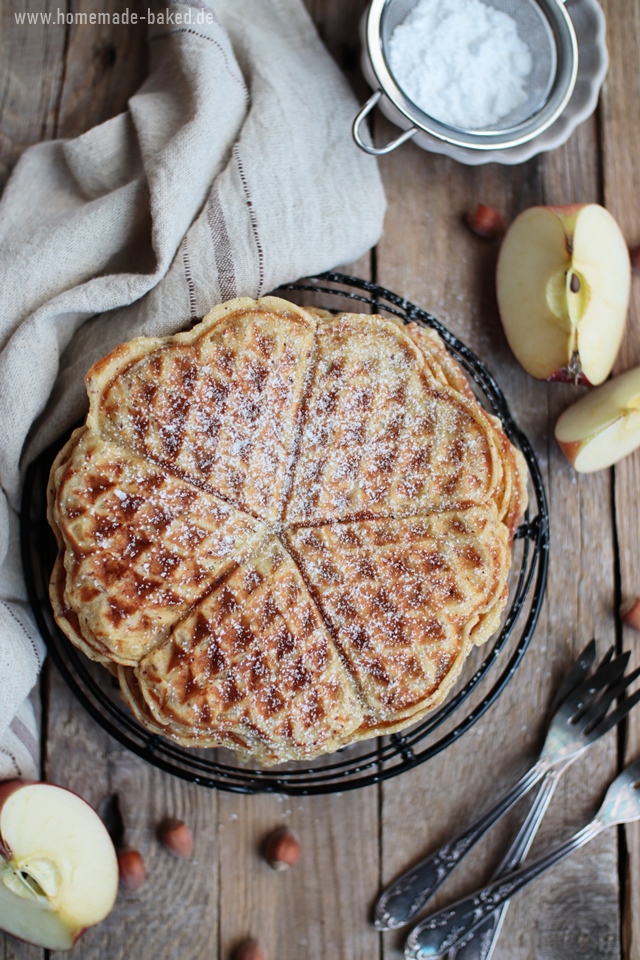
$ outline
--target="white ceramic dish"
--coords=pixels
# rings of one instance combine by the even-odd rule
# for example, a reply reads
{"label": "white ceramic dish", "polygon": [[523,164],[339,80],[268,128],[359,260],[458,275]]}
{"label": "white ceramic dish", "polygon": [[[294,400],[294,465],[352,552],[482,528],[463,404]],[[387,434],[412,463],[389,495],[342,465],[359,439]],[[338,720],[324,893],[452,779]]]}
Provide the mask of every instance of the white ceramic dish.
{"label": "white ceramic dish", "polygon": [[[477,165],[493,162],[509,165],[521,163],[542,152],[553,150],[565,143],[578,125],[591,116],[597,105],[600,90],[608,69],[608,53],[606,43],[606,23],[604,14],[597,0],[567,0],[566,6],[574,26],[579,48],[578,70],[575,88],[568,104],[558,119],[545,131],[528,142],[503,150],[474,150],[447,143],[420,131],[413,136],[413,141],[425,150],[449,156],[467,165]],[[361,22],[362,55],[361,62],[363,73],[371,88],[379,91],[379,83],[373,70],[366,42],[366,11]],[[412,125],[382,91],[378,104],[383,114],[403,131],[409,131]]]}

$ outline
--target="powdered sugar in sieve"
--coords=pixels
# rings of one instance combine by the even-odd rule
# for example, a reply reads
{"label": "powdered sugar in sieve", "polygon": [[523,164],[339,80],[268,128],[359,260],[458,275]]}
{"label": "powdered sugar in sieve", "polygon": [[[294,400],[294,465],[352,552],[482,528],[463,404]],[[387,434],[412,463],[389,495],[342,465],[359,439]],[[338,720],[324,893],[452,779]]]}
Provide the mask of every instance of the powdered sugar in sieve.
{"label": "powdered sugar in sieve", "polygon": [[425,113],[452,126],[471,129],[493,126],[516,110],[524,107],[529,99],[528,83],[533,69],[533,57],[526,38],[519,35],[517,21],[507,13],[487,5],[480,0],[420,0],[402,23],[395,26],[388,45],[389,66],[399,85],[413,102]]}

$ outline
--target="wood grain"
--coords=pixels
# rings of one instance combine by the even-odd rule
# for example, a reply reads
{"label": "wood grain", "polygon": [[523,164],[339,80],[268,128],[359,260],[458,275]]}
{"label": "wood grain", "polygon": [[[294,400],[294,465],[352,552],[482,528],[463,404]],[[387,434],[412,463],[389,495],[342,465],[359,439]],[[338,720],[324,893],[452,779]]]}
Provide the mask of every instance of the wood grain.
{"label": "wood grain", "polygon": [[[640,202],[638,198],[638,159],[640,155],[640,78],[637,55],[640,38],[640,1],[632,0],[622,6],[609,0],[602,3],[608,20],[608,42],[611,55],[610,68],[602,99],[601,124],[604,202],[619,222],[629,243],[635,246],[640,242]],[[640,595],[640,569],[638,563],[638,544],[640,540],[640,512],[638,508],[638,492],[640,488],[640,451],[615,466],[615,498],[616,528],[619,551],[619,589],[617,598]],[[630,960],[640,960],[640,828],[637,823],[621,829],[622,875],[626,888],[623,892],[623,938],[624,956]],[[634,276],[632,284],[632,297],[626,333],[616,367],[616,373],[640,364],[640,277]],[[640,754],[640,717],[637,710],[630,717],[621,745],[625,761],[636,760]],[[632,650],[635,666],[640,665],[637,635],[620,624],[621,637],[625,648]]]}
{"label": "wood grain", "polygon": [[[246,936],[256,936],[263,942],[269,957],[287,960],[346,957],[350,960],[374,960],[379,956],[378,935],[367,921],[368,897],[378,881],[377,789],[373,787],[355,793],[310,798],[220,796],[221,938],[221,958],[228,957],[233,946]],[[273,871],[261,857],[261,847],[267,835],[279,825],[290,825],[300,836],[302,853],[296,867],[282,873]]]}
{"label": "wood grain", "polygon": [[[552,518],[551,564],[546,608],[524,663],[493,709],[463,739],[423,767],[383,786],[382,827],[383,880],[388,881],[424,851],[434,849],[467,823],[516,779],[539,746],[545,713],[561,674],[594,632],[607,644],[616,640],[611,610],[614,576],[610,478],[605,474],[579,481],[551,439],[556,416],[573,395],[569,389],[534,382],[517,366],[504,342],[496,310],[494,280],[497,246],[472,236],[464,224],[464,214],[480,202],[495,206],[510,217],[534,202],[565,202],[571,198],[598,199],[596,126],[592,124],[581,130],[576,140],[554,155],[516,168],[466,168],[445,158],[429,156],[411,144],[381,161],[390,207],[385,233],[377,248],[377,281],[434,312],[497,373],[517,419],[534,443],[547,484]],[[513,903],[495,954],[496,960],[575,956],[612,960],[619,957],[617,839],[611,834],[556,869]],[[562,781],[536,849],[562,838],[588,814],[616,768],[615,736],[611,735]],[[435,898],[438,906],[482,883],[522,812],[517,812],[496,829]],[[385,935],[385,958],[400,958],[401,937]],[[380,142],[390,139],[391,127],[378,120]],[[584,549],[594,539],[598,550]]]}
{"label": "wood grain", "polygon": [[10,936],[0,935],[0,960],[44,960],[45,956],[45,951],[37,947],[21,942]]}
{"label": "wood grain", "polygon": [[[240,941],[250,935],[261,939],[270,958],[289,960],[344,957],[353,960],[376,960],[380,954],[380,938],[367,920],[371,891],[376,889],[379,877],[378,792],[376,786],[350,794],[315,797],[238,797],[220,794],[220,866],[222,878],[220,907],[221,925],[220,958],[226,958]],[[364,3],[359,0],[332,0],[307,0],[307,5],[329,49],[356,89],[362,89],[362,80],[357,70],[357,25]],[[282,824],[291,826],[301,838],[302,857],[294,869],[282,873],[273,872],[261,855],[262,843],[271,830]],[[355,263],[340,267],[344,272],[367,278],[371,276],[371,257],[367,254]],[[302,303],[323,302],[323,297],[300,294],[295,298]]]}
{"label": "wood grain", "polygon": [[[64,80],[60,92],[58,123],[55,135],[62,137],[76,136],[83,131],[116,115],[126,108],[127,100],[137,89],[147,73],[146,23],[140,22],[133,25],[77,23],[67,28]],[[145,0],[102,0],[99,11],[108,15],[126,10],[130,13],[145,14],[150,4]],[[78,14],[92,13],[97,8],[93,0],[71,0],[69,7],[71,13]]]}
{"label": "wood grain", "polygon": [[60,93],[64,75],[66,30],[62,27],[54,30],[41,24],[16,25],[15,13],[52,13],[58,0],[9,0],[2,5],[1,18],[0,49],[0,189],[4,184],[9,172],[24,149],[31,144],[56,135]]}
{"label": "wood grain", "polygon": [[[43,140],[77,135],[123,110],[130,95],[135,91],[145,74],[147,61],[145,24],[130,25],[58,23],[58,13],[73,16],[95,12],[95,4],[90,0],[8,0],[1,7],[0,50],[0,190],[19,156],[27,146]],[[102,0],[99,12],[110,15],[128,8],[133,12],[146,10],[146,0]],[[31,15],[37,22],[17,23],[16,14]],[[48,26],[42,18],[51,20]]]}
{"label": "wood grain", "polygon": [[[218,938],[218,848],[217,841],[218,793],[189,785],[156,769],[123,748],[82,711],[57,672],[52,669],[49,684],[48,734],[45,767],[47,780],[77,791],[113,825],[113,807],[117,803],[124,831],[122,838],[116,837],[117,842],[140,851],[146,866],[146,881],[137,892],[121,889],[114,912],[100,925],[87,931],[74,947],[74,956],[86,960],[126,957],[190,960],[216,955]],[[167,817],[176,817],[188,823],[194,835],[194,856],[190,861],[180,860],[165,850],[156,837],[158,825]],[[51,958],[66,956],[53,951]]]}
{"label": "wood grain", "polygon": [[11,936],[5,935],[0,933],[0,960],[45,960],[45,950],[20,941]]}
{"label": "wood grain", "polygon": [[[552,547],[549,592],[538,630],[519,672],[495,706],[462,740],[423,767],[384,785],[349,794],[313,798],[245,797],[202,790],[164,775],[119,747],[82,712],[53,670],[47,684],[46,777],[79,790],[103,813],[117,795],[128,843],[141,849],[150,877],[139,893],[122,893],[112,917],[80,942],[74,954],[87,960],[133,956],[142,960],[181,960],[204,956],[225,960],[244,936],[259,936],[273,960],[399,959],[401,937],[377,935],[366,919],[377,890],[421,853],[440,844],[516,779],[540,746],[544,715],[556,685],[578,651],[594,632],[604,644],[616,641],[615,602],[618,594],[640,594],[636,556],[640,533],[637,493],[640,483],[640,457],[631,457],[612,472],[577,478],[552,441],[555,418],[574,396],[570,388],[535,383],[522,372],[508,352],[497,316],[493,278],[497,246],[470,235],[463,216],[477,201],[495,205],[510,217],[529,204],[603,200],[621,223],[629,241],[640,242],[637,175],[640,152],[640,0],[606,0],[611,67],[599,117],[580,128],[565,148],[519,167],[467,168],[408,145],[381,162],[389,201],[385,234],[376,252],[377,280],[434,312],[497,373],[518,421],[533,441],[545,476],[552,514]],[[15,11],[54,12],[59,0],[5,0],[0,37],[0,186],[22,150],[30,143],[60,135],[73,136],[122,110],[147,67],[144,31],[121,27],[16,25]],[[512,904],[495,960],[617,960],[621,955],[618,844],[612,831],[554,870]],[[612,733],[568,773],[555,798],[536,850],[563,838],[592,811],[616,766],[616,736]],[[358,70],[357,26],[365,0],[305,0],[325,40],[361,99],[366,89]],[[623,848],[624,960],[640,960],[640,829],[630,827]],[[439,902],[484,880],[523,814],[524,805],[497,827],[442,892]],[[264,835],[285,822],[301,836],[302,857],[295,869],[275,874],[260,856]],[[195,831],[196,855],[190,864],[171,858],[154,839],[157,823],[167,814],[183,817]],[[620,370],[640,362],[640,281],[636,279],[628,334],[620,359]],[[45,960],[43,951],[1,937],[0,960]],[[640,718],[632,719],[627,730],[627,756],[640,753]],[[91,0],[65,0],[65,11],[91,11]],[[371,275],[368,255],[350,268],[358,275]],[[382,141],[392,133],[391,126],[376,119],[377,135]],[[125,0],[104,0],[102,10],[123,10]]]}

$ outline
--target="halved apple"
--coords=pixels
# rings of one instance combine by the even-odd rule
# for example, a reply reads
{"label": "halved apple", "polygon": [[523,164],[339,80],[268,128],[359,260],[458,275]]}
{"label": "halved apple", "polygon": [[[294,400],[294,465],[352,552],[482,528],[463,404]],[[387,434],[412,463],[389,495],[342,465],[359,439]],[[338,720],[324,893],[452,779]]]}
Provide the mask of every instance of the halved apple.
{"label": "halved apple", "polygon": [[622,339],[628,308],[631,272],[628,247],[616,222],[608,211],[595,204],[561,207],[532,207],[518,216],[509,229],[502,244],[497,267],[497,293],[499,310],[506,337],[516,358],[527,372],[540,380],[562,380],[587,385],[603,383],[613,367]]}
{"label": "halved apple", "polygon": [[0,784],[0,929],[28,942],[49,949],[68,950],[84,930],[105,918],[115,904],[118,882],[118,870],[115,851],[107,830],[96,812],[76,794],[51,784],[12,781]]}
{"label": "halved apple", "polygon": [[640,367],[636,367],[588,393],[564,412],[556,423],[555,436],[564,453],[577,471],[586,473],[609,467],[640,447]]}

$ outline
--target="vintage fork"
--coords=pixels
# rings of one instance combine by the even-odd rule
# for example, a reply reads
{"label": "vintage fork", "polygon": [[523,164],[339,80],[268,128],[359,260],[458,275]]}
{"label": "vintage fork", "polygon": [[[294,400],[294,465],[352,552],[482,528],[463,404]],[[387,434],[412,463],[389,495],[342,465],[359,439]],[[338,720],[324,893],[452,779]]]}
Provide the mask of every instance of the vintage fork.
{"label": "vintage fork", "polygon": [[640,819],[640,794],[637,789],[640,782],[640,760],[627,767],[610,785],[600,809],[594,818],[571,838],[545,856],[494,882],[469,897],[439,911],[426,919],[411,932],[405,948],[405,957],[409,960],[433,960],[444,955],[478,926],[483,920],[511,898],[516,893],[546,870],[597,836],[608,827]]}
{"label": "vintage fork", "polygon": [[607,718],[605,716],[613,699],[621,693],[620,682],[627,686],[631,679],[622,678],[631,654],[625,653],[613,659],[611,649],[594,674],[585,679],[595,657],[595,640],[583,652],[567,677],[566,688],[577,680],[583,680],[563,701],[553,716],[540,757],[511,790],[506,793],[496,804],[461,834],[403,874],[382,893],[375,906],[374,925],[381,930],[394,929],[404,926],[416,916],[473,845],[523,796],[550,771],[568,766],[596,740],[614,726],[640,698],[640,691]]}
{"label": "vintage fork", "polygon": [[[571,764],[572,760],[566,764],[551,768],[545,775],[533,804],[515,839],[491,879],[496,880],[515,871],[526,858],[539,827],[561,777]],[[449,953],[449,960],[490,960],[499,936],[509,904],[507,900],[479,924],[469,936]],[[576,688],[582,664],[595,659],[595,641],[592,641],[585,649],[565,680],[554,701],[554,708],[565,701],[568,695]],[[612,699],[620,695],[640,674],[640,670],[635,670],[620,680],[609,692]],[[613,647],[605,656],[598,669],[611,659]],[[616,722],[634,705],[628,700],[629,706],[623,703],[624,710]],[[605,727],[604,732],[611,727]]]}

